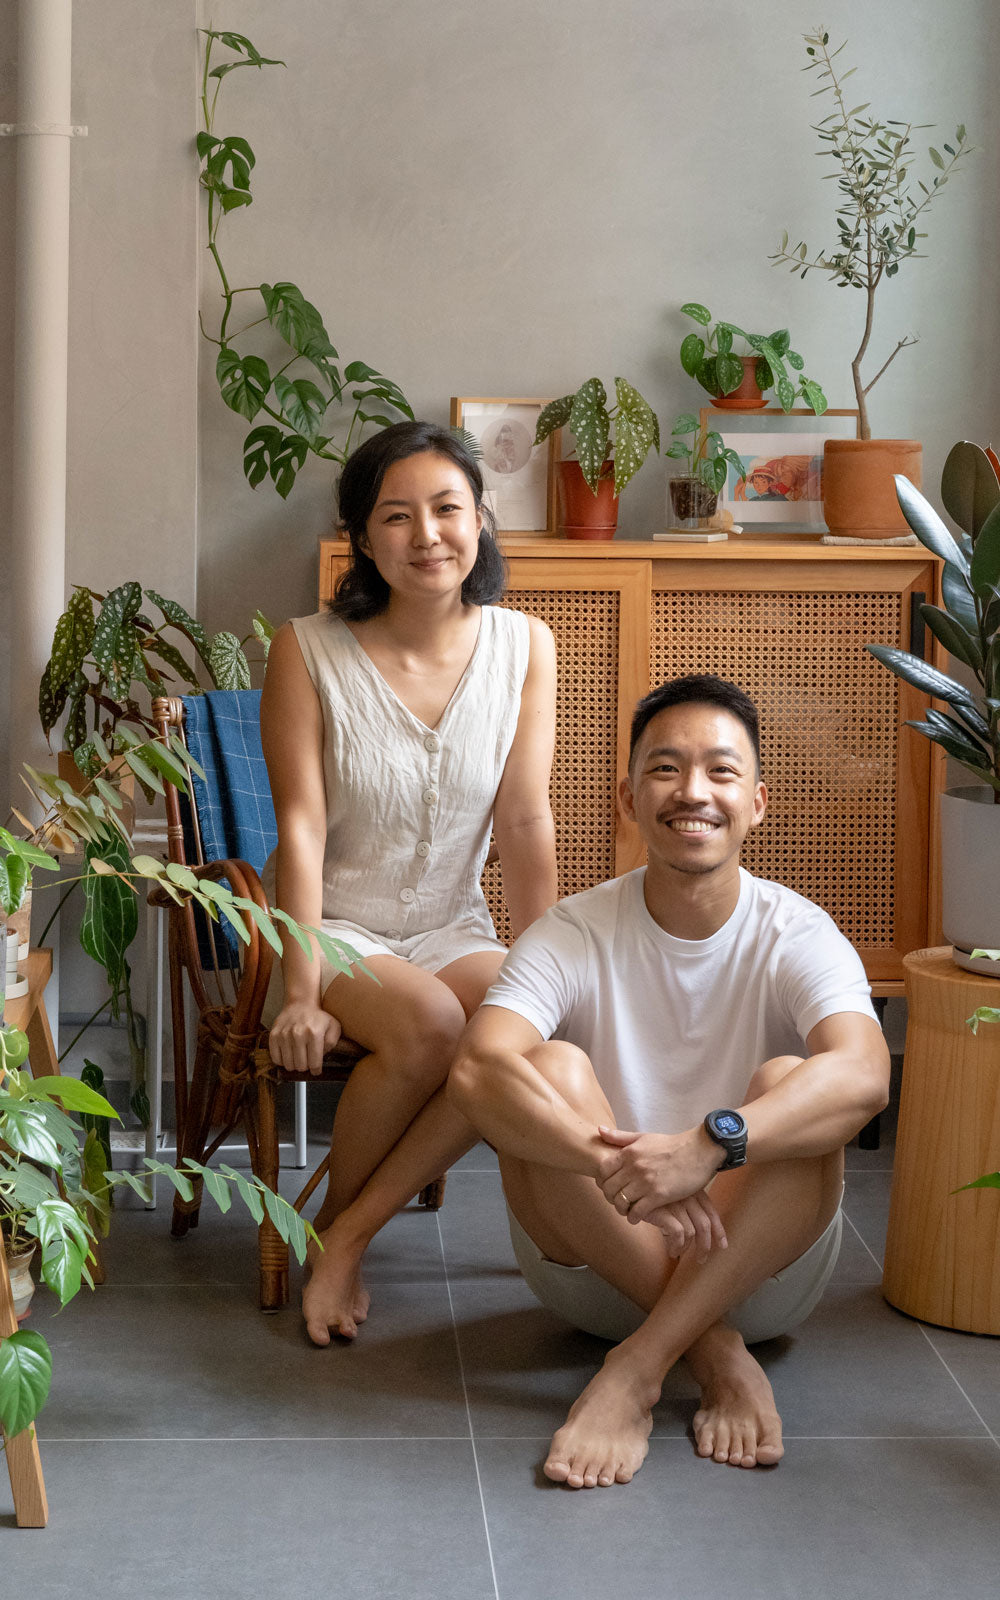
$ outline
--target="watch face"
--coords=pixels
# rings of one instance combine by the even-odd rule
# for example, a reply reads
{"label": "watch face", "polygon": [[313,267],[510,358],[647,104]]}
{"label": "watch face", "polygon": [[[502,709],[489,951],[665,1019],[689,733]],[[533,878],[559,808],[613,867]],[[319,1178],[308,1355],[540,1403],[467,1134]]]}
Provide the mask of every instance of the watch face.
{"label": "watch face", "polygon": [[714,1125],[718,1132],[724,1136],[729,1137],[738,1136],[744,1129],[743,1119],[732,1112],[724,1112],[713,1117]]}

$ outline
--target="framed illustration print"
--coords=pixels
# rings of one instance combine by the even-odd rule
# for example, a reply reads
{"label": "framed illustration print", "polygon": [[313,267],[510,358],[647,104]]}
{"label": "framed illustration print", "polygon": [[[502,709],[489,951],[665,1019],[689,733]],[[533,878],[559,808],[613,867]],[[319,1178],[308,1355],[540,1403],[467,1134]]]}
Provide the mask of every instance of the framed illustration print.
{"label": "framed illustration print", "polygon": [[484,499],[496,518],[498,532],[507,537],[540,537],[554,533],[556,524],[555,465],[558,454],[558,430],[540,445],[533,444],[538,420],[547,399],[492,397],[452,397],[450,423],[475,437],[481,451],[480,464],[484,481]]}
{"label": "framed illustration print", "polygon": [[779,409],[742,413],[705,407],[700,412],[701,425],[721,434],[724,446],[736,453],[742,464],[742,472],[730,465],[719,503],[721,509],[731,513],[735,521],[751,533],[770,532],[827,531],[823,515],[823,453],[826,439],[852,439],[858,437],[858,412],[854,410],[829,410],[819,417],[806,408],[785,413]]}

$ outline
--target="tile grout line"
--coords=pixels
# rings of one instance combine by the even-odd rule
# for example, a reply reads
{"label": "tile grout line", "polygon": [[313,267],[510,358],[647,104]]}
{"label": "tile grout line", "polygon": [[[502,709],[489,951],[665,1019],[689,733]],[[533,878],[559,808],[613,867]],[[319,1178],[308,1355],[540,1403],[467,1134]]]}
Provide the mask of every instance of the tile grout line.
{"label": "tile grout line", "polygon": [[[335,1444],[465,1442],[469,1435],[295,1435],[225,1436],[183,1435],[47,1436],[39,1431],[39,1442],[46,1450],[63,1445],[136,1443],[157,1446],[168,1443],[191,1445],[232,1445],[286,1443],[305,1444]],[[784,1440],[827,1442],[904,1442],[923,1445],[945,1442],[998,1443],[987,1427],[985,1436],[961,1434],[957,1435],[919,1434],[901,1435],[802,1435],[783,1433]],[[551,1433],[535,1435],[484,1434],[480,1439],[485,1442],[547,1444],[551,1442]],[[653,1442],[690,1446],[689,1434],[658,1433],[654,1430],[650,1437]]]}
{"label": "tile grout line", "polygon": [[466,1409],[469,1436],[472,1452],[494,1592],[494,1600],[500,1600],[498,1583],[479,1464],[477,1450],[457,1322],[455,1314],[447,1263],[440,1223],[440,1213],[436,1212],[435,1218],[454,1337],[463,1397]]}
{"label": "tile grout line", "polygon": [[[949,1366],[944,1357],[934,1344],[924,1324],[917,1319],[910,1319],[916,1322],[931,1349],[944,1367],[949,1376],[993,1443],[1000,1449],[1000,1441],[986,1422],[963,1386]],[[847,1221],[864,1248],[879,1268],[880,1272],[884,1270],[883,1265],[870,1248],[845,1210],[844,1214]]]}

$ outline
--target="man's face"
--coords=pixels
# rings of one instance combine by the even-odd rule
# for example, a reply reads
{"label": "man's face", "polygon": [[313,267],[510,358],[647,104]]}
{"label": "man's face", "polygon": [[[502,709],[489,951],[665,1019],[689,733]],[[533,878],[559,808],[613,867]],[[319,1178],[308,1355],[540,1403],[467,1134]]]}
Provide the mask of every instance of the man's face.
{"label": "man's face", "polygon": [[639,740],[627,778],[622,782],[620,793],[624,813],[636,821],[652,862],[686,874],[702,874],[716,871],[734,861],[748,832],[762,821],[767,801],[766,789],[756,776],[755,757],[749,736],[738,716],[710,704],[693,703],[666,709],[652,718]]}

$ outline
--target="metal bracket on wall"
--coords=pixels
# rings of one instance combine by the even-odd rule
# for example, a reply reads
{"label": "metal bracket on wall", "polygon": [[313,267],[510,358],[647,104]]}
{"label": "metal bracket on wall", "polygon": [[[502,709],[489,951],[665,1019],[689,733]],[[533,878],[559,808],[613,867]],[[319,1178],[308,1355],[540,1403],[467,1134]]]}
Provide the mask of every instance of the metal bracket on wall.
{"label": "metal bracket on wall", "polygon": [[87,125],[79,125],[48,123],[0,123],[0,137],[12,137],[36,135],[51,135],[67,137],[87,137],[89,132]]}

